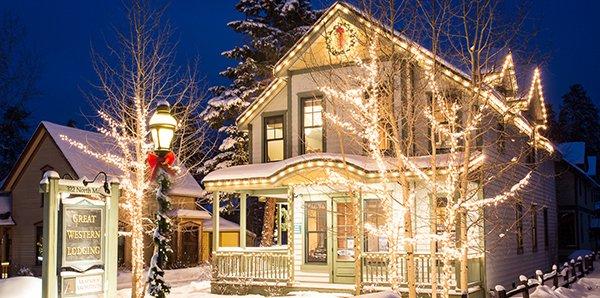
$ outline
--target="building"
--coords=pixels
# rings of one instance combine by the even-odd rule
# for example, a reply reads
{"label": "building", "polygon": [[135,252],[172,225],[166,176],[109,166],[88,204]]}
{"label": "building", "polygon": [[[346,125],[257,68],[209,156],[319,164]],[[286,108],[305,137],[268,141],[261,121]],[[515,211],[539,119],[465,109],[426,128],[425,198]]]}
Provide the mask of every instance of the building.
{"label": "building", "polygon": [[[62,178],[77,179],[92,179],[101,171],[106,172],[109,177],[119,177],[120,171],[109,164],[94,158],[71,146],[61,139],[60,135],[66,135],[71,139],[86,144],[99,151],[111,150],[111,141],[101,134],[64,126],[48,122],[41,122],[28,143],[25,149],[2,185],[0,200],[0,260],[10,262],[11,270],[17,270],[22,266],[30,268],[35,274],[40,274],[42,261],[43,211],[43,198],[39,191],[39,183],[44,173],[49,170],[57,171]],[[176,179],[170,194],[173,209],[171,213],[174,233],[171,244],[174,251],[173,265],[188,266],[207,261],[201,254],[211,242],[211,213],[196,206],[196,199],[203,191],[196,181],[184,168]],[[126,212],[119,212],[119,265],[128,267],[131,259],[130,248],[131,238],[129,237]],[[239,227],[234,223],[228,223],[222,229],[230,228],[228,232],[223,232],[221,245],[238,245]],[[148,263],[153,249],[151,240],[149,236],[146,240],[145,258]],[[145,213],[151,218],[155,208],[154,201],[150,200],[146,206]],[[204,228],[208,221],[209,229]]]}
{"label": "building", "polygon": [[595,231],[596,219],[595,208],[600,200],[600,184],[595,180],[596,172],[596,156],[587,156],[584,142],[559,143],[558,148],[564,158],[556,162],[556,196],[558,208],[558,256],[560,260],[567,260],[568,256],[575,251],[584,249],[591,250],[598,248],[598,240]]}
{"label": "building", "polygon": [[[204,188],[212,193],[217,207],[221,193],[238,193],[241,199],[240,227],[245,230],[245,200],[249,197],[276,198],[281,216],[276,216],[275,225],[289,227],[291,236],[283,244],[267,248],[249,247],[241,240],[241,249],[232,250],[213,245],[214,264],[212,286],[214,291],[257,292],[278,284],[282,292],[299,289],[353,291],[357,278],[367,291],[368,286],[389,286],[388,271],[388,238],[370,234],[353,221],[348,211],[355,195],[361,203],[359,219],[377,227],[383,219],[381,199],[368,191],[353,194],[322,186],[332,172],[374,188],[379,184],[376,161],[365,155],[359,140],[337,134],[334,126],[323,119],[323,110],[341,110],[337,115],[344,118],[344,107],[330,106],[319,90],[318,78],[349,76],[355,66],[351,61],[346,61],[329,41],[338,40],[342,46],[352,46],[357,53],[365,53],[365,36],[376,36],[381,47],[397,47],[402,54],[411,53],[421,58],[407,68],[411,75],[404,83],[412,90],[423,90],[413,96],[423,101],[428,101],[428,90],[416,88],[425,67],[435,59],[441,66],[447,88],[458,91],[468,87],[468,76],[447,62],[418,46],[412,47],[412,42],[397,32],[394,36],[377,34],[386,31],[382,26],[349,4],[338,2],[331,6],[306,34],[274,67],[275,78],[267,88],[237,119],[238,128],[249,133],[251,164],[216,170],[203,179]],[[503,68],[489,84],[489,98],[485,103],[492,112],[493,129],[482,131],[481,143],[472,163],[481,169],[482,177],[498,176],[494,180],[474,179],[470,181],[481,197],[495,197],[532,170],[530,182],[525,191],[513,203],[485,209],[481,226],[477,226],[470,235],[468,290],[475,297],[485,296],[488,289],[500,284],[508,287],[521,274],[533,273],[538,269],[549,269],[556,260],[556,213],[554,163],[550,157],[554,147],[539,132],[546,121],[539,71],[532,72],[532,84],[521,97],[517,92],[514,67],[509,53]],[[426,216],[446,202],[431,199],[424,185],[413,177],[416,215],[414,231],[418,235],[431,233],[430,223],[419,221],[420,215]],[[426,120],[405,128],[414,132],[417,156],[411,157],[416,165],[427,172],[431,167],[428,140],[430,130]],[[430,248],[429,241],[416,240],[417,283],[420,290],[426,291],[431,279]],[[505,173],[498,172],[495,166],[510,162],[524,151],[526,162]],[[452,153],[439,153],[436,168],[447,167]],[[359,258],[354,257],[354,244],[364,242]],[[453,291],[457,289],[458,273],[450,279]],[[392,96],[394,106],[404,95],[400,92]],[[362,239],[354,239],[354,227],[359,229]],[[507,132],[513,133],[518,137],[504,138]],[[405,268],[400,267],[401,276],[406,276]],[[515,116],[508,121],[503,117],[509,114]],[[334,34],[349,34],[336,39]],[[400,200],[399,190],[393,194]],[[219,222],[219,217],[214,216],[212,221]],[[244,288],[235,287],[242,281]],[[264,268],[255,272],[250,268]],[[436,211],[438,219],[444,216]]]}

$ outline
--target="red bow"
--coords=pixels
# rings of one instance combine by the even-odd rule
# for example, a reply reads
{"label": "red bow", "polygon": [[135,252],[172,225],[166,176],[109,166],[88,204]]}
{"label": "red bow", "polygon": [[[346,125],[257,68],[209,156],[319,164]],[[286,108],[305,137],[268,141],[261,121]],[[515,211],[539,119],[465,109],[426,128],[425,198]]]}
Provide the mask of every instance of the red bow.
{"label": "red bow", "polygon": [[160,156],[152,152],[149,153],[146,160],[150,168],[150,174],[149,179],[154,180],[157,174],[158,168],[162,168],[170,174],[172,175],[175,171],[172,167],[175,161],[175,155],[171,150],[163,156]]}

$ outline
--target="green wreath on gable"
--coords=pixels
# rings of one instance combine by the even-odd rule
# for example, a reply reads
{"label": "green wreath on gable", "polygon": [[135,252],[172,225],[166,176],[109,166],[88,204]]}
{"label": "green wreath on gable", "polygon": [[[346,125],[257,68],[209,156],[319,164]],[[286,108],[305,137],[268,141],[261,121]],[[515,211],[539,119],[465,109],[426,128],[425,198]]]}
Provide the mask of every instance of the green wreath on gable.
{"label": "green wreath on gable", "polygon": [[[355,29],[349,23],[345,22],[339,22],[333,26],[333,29],[329,30],[325,36],[327,49],[332,55],[336,56],[346,54],[352,50],[356,46],[357,42],[357,34]],[[341,45],[341,47],[336,48],[331,42],[341,42],[335,36],[335,34],[339,34],[340,36],[345,33],[349,39]]]}

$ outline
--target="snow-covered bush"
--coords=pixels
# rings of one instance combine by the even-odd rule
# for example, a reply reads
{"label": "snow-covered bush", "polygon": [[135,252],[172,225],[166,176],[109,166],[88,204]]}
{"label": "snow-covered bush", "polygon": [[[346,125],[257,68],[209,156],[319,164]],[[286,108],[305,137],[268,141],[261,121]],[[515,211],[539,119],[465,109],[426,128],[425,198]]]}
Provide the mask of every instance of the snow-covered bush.
{"label": "snow-covered bush", "polygon": [[21,266],[17,272],[17,276],[34,276],[33,271],[32,273],[31,269],[26,266]]}

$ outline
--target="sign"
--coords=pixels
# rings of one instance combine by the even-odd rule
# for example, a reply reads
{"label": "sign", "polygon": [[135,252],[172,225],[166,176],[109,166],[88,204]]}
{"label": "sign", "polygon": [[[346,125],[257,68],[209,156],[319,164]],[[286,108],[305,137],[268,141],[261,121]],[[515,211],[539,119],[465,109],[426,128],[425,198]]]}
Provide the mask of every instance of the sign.
{"label": "sign", "polygon": [[104,202],[99,202],[82,197],[63,199],[62,222],[62,250],[63,260],[62,267],[71,267],[80,271],[89,269],[91,266],[103,264],[104,248],[104,234],[103,230],[104,224]]}
{"label": "sign", "polygon": [[99,293],[103,291],[103,276],[99,274],[95,275],[86,275],[74,277],[64,278],[63,281],[63,289],[62,293],[66,295],[77,295],[86,294]]}
{"label": "sign", "polygon": [[40,182],[40,191],[43,195],[44,201],[44,222],[42,277],[42,298],[84,297],[116,297],[117,273],[118,209],[118,203],[120,196],[119,184],[115,181],[111,183],[110,189],[106,189],[104,184],[93,182],[88,182],[84,176],[78,180],[66,179],[61,179],[59,173],[52,171],[47,171]]}

